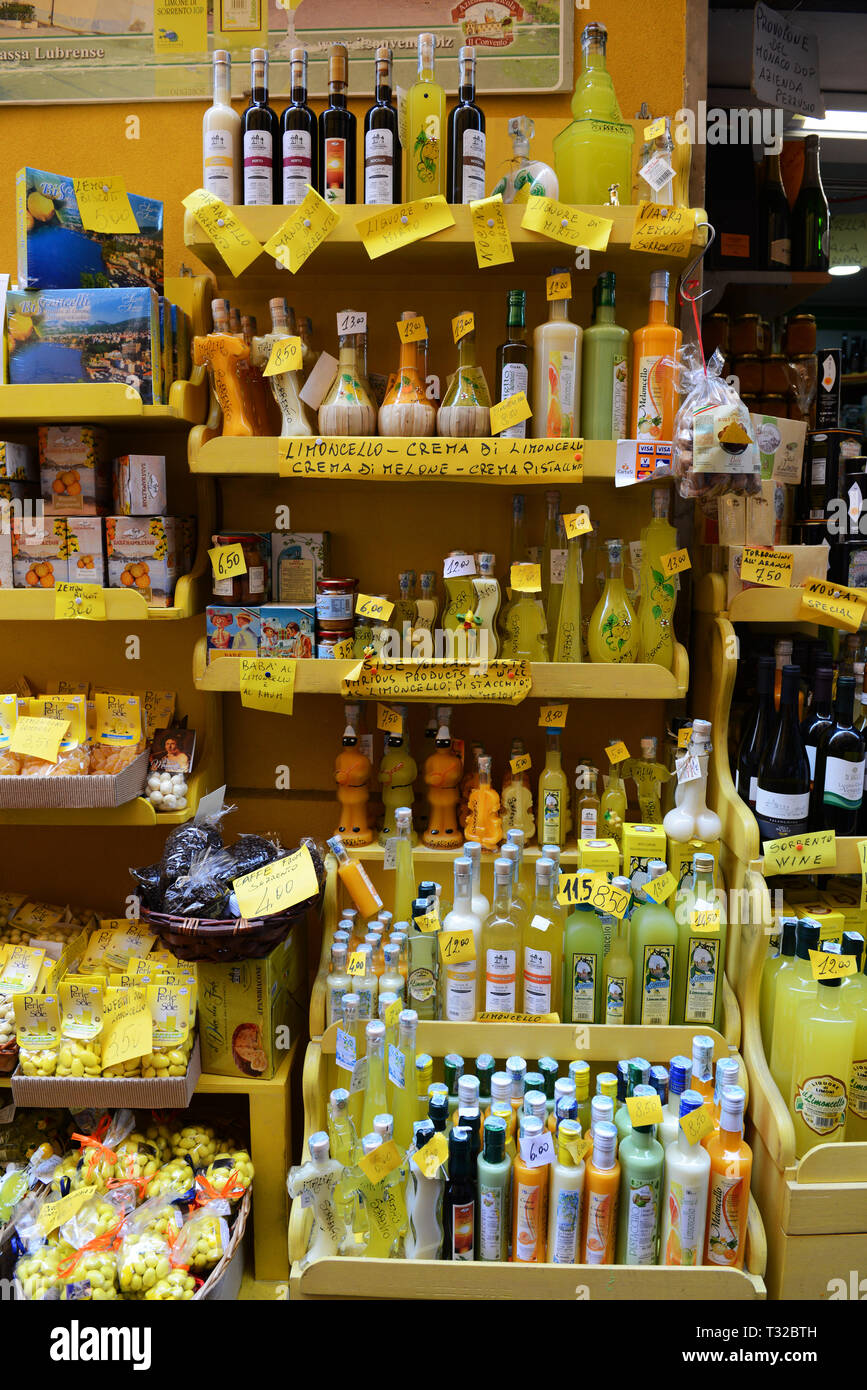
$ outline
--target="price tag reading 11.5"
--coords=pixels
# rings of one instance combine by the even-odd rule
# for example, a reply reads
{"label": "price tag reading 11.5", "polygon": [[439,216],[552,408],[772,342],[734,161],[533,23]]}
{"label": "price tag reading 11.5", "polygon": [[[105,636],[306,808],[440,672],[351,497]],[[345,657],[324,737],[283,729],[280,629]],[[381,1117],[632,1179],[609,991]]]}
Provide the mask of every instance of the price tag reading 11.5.
{"label": "price tag reading 11.5", "polygon": [[557,902],[565,906],[589,903],[592,889],[593,871],[587,870],[571,874],[561,873],[559,876]]}

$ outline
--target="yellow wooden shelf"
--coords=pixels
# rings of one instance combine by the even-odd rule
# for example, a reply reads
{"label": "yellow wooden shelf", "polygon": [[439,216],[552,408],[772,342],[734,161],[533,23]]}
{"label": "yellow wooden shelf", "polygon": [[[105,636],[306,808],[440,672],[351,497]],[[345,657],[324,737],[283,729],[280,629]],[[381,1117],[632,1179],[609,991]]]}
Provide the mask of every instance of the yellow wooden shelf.
{"label": "yellow wooden shelf", "polygon": [[[356,441],[361,445],[380,444],[388,448],[388,461],[397,469],[393,477],[358,479],[327,471],[321,463],[311,462],[302,474],[293,474],[292,481],[307,478],[322,482],[334,481],[342,486],[355,482],[389,484],[411,481],[438,486],[542,484],[547,486],[574,481],[568,475],[560,476],[548,462],[545,470],[529,476],[518,473],[460,478],[425,477],[422,471],[426,461],[435,466],[439,456],[433,453],[426,458],[419,448],[425,446],[440,446],[460,441],[387,439],[375,438]],[[195,431],[190,441],[189,466],[193,473],[241,475],[279,475],[279,440],[274,437],[231,438],[220,435],[208,437],[210,430]],[[615,475],[616,445],[613,441],[584,441],[584,480],[613,480]],[[409,467],[418,471],[414,474],[407,473]]]}
{"label": "yellow wooden shelf", "polygon": [[801,616],[801,599],[802,589],[798,588],[749,587],[727,601],[725,578],[718,574],[707,574],[702,577],[696,587],[696,611],[709,614],[717,614],[727,617],[731,623],[758,623],[791,626],[795,625],[814,626],[810,619]]}
{"label": "yellow wooden shelf", "polygon": [[[427,278],[445,270],[451,275],[479,275],[469,206],[453,205],[454,226],[371,261],[355,225],[372,214],[364,204],[336,208],[339,222],[298,273],[304,276],[338,274],[371,277],[420,274]],[[582,212],[607,218],[614,222],[606,252],[592,253],[593,265],[613,269],[621,276],[646,277],[651,270],[666,269],[677,272],[693,252],[682,258],[629,250],[638,207],[628,205],[615,207],[580,205]],[[521,227],[524,205],[507,205],[504,210],[515,259],[513,263],[485,269],[484,278],[512,279],[516,274],[544,274],[559,260],[572,261],[576,249]],[[283,206],[238,206],[233,211],[262,245],[280,228],[293,209]],[[190,211],[184,218],[184,243],[224,284],[232,278],[222,258]],[[286,276],[271,257],[262,253],[239,278],[245,286]],[[704,230],[693,233],[694,249],[704,244]],[[696,222],[705,220],[705,212],[696,210]]]}
{"label": "yellow wooden shelf", "polygon": [[194,818],[201,797],[218,786],[215,774],[208,769],[194,772],[188,784],[187,807],[179,811],[158,814],[152,804],[143,797],[137,797],[116,808],[66,809],[55,808],[23,810],[0,809],[0,826],[22,825],[39,826],[133,827],[172,826],[184,823]]}
{"label": "yellow wooden shelf", "polygon": [[[419,842],[413,849],[413,864],[425,863],[434,864],[452,864],[459,850],[431,847]],[[382,864],[385,852],[384,847],[376,842],[370,845],[347,849],[351,856],[365,863]],[[577,864],[578,853],[576,844],[562,848],[560,859],[561,864]],[[523,856],[525,861],[534,863],[543,853],[538,845],[524,847]],[[494,862],[492,854],[487,862]]]}
{"label": "yellow wooden shelf", "polygon": [[[678,699],[684,696],[688,687],[689,665],[685,649],[678,644],[674,672],[652,664],[612,665],[601,663],[531,663],[532,697],[545,698],[659,700]],[[295,688],[297,694],[341,695],[341,683],[357,661],[301,660],[297,664]],[[207,691],[240,692],[240,663],[237,658],[223,657],[207,665],[207,644],[204,638],[197,643],[194,654],[194,680],[198,689]]]}
{"label": "yellow wooden shelf", "polygon": [[192,380],[172,383],[169,405],[145,405],[137,391],[120,383],[76,383],[44,385],[0,385],[0,422],[4,425],[37,425],[52,421],[79,422],[109,426],[130,426],[138,430],[188,430],[190,426],[204,419],[207,403],[207,382],[204,368],[194,368]]}
{"label": "yellow wooden shelf", "polygon": [[[166,621],[186,619],[203,610],[206,595],[205,588],[197,582],[199,577],[191,574],[179,577],[175,590],[175,604],[168,608],[150,607],[141,594],[132,589],[105,589],[106,620],[133,623],[148,621]],[[55,598],[53,589],[14,589],[0,591],[0,621],[54,621]]]}

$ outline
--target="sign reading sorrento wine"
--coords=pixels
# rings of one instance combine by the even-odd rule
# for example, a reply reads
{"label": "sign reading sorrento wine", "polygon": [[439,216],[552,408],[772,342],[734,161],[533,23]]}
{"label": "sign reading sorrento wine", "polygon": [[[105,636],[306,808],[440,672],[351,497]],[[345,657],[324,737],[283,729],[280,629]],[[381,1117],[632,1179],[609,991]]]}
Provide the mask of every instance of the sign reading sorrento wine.
{"label": "sign reading sorrento wine", "polygon": [[256,46],[270,46],[270,94],[277,98],[290,96],[290,50],[298,43],[308,48],[310,95],[321,98],[327,93],[328,47],[337,38],[348,45],[351,60],[365,61],[381,43],[394,49],[394,84],[408,89],[416,78],[418,32],[425,29],[436,34],[436,78],[449,93],[457,90],[459,47],[471,45],[479,62],[479,89],[485,93],[570,92],[573,85],[573,4],[562,0],[443,0],[435,7],[409,0],[293,0],[173,0],[18,0],[0,5],[0,102],[24,103],[164,100],[211,97],[211,51],[222,48],[232,51],[232,95],[241,100],[249,80],[249,50]]}
{"label": "sign reading sorrento wine", "polygon": [[401,699],[447,700],[454,703],[475,702],[518,704],[531,692],[531,679],[529,662],[496,660],[484,665],[470,661],[452,662],[443,659],[394,661],[379,657],[355,666],[350,674],[355,678],[342,681],[342,695],[346,698],[359,698],[384,700]]}
{"label": "sign reading sorrento wine", "polygon": [[511,483],[519,480],[542,479],[575,483],[583,480],[584,441],[580,439],[447,439],[443,438],[405,439],[350,437],[339,438],[303,437],[278,440],[280,476],[346,479],[367,478],[398,481],[466,478],[476,481]]}

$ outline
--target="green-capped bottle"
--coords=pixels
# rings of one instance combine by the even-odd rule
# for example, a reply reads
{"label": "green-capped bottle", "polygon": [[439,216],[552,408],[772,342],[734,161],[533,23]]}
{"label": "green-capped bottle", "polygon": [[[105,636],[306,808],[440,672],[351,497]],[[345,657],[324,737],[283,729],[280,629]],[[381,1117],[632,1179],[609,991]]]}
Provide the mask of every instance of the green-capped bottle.
{"label": "green-capped bottle", "polygon": [[614,440],[626,438],[629,395],[629,331],[615,323],[615,273],[608,271],[600,275],[594,289],[594,321],[584,332],[581,418],[583,434],[589,439]]}

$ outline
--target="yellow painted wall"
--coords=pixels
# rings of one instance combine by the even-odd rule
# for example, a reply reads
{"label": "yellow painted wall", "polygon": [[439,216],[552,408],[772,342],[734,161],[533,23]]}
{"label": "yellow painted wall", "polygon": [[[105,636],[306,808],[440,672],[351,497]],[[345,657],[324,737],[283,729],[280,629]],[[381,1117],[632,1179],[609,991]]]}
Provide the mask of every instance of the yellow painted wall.
{"label": "yellow painted wall", "polygon": [[[201,182],[201,119],[206,103],[177,102],[136,105],[2,108],[0,176],[0,269],[14,271],[16,261],[13,207],[15,170],[23,164],[73,176],[122,172],[131,191],[162,198],[166,205],[166,273],[177,274],[183,254],[181,199]],[[683,104],[686,0],[658,0],[652,9],[636,0],[605,0],[605,4],[575,10],[576,64],[580,68],[580,32],[589,20],[603,21],[609,30],[609,63],[624,118],[633,118],[643,99],[655,114],[671,114]],[[570,119],[569,96],[487,98],[479,94],[488,119],[489,171],[510,156],[505,119],[524,111],[536,121],[535,154],[550,160],[552,138]],[[373,61],[352,64],[352,89],[366,94],[352,106],[360,119],[369,101],[366,95]],[[140,117],[140,139],[127,139],[127,116]]]}

